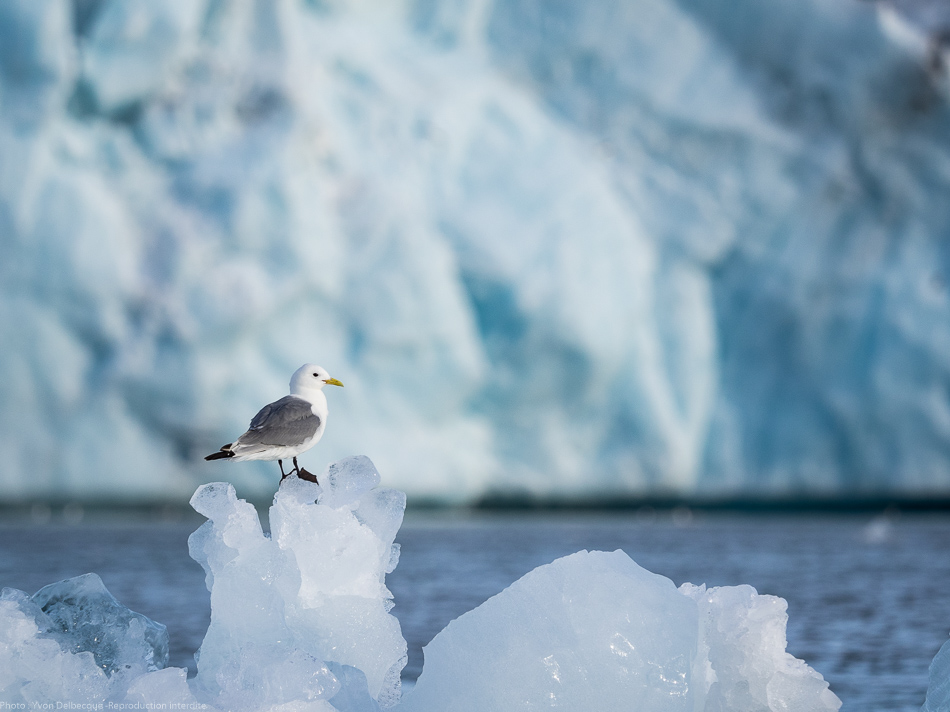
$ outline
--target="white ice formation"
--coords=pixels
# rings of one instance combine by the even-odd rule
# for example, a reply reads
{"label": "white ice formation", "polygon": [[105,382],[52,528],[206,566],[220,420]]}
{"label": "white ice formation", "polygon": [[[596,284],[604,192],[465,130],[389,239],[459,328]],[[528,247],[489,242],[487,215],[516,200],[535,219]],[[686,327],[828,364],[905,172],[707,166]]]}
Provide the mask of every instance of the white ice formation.
{"label": "white ice formation", "polygon": [[404,516],[405,494],[378,486],[380,476],[368,458],[357,457],[334,464],[320,479],[323,487],[294,477],[283,483],[270,511],[270,537],[264,535],[254,506],[236,497],[231,484],[215,483],[198,488],[191,505],[210,520],[189,538],[189,553],[205,568],[213,618],[198,654],[195,687],[200,698],[222,709],[267,709],[283,703],[332,699],[340,690],[342,682],[324,663],[357,670],[362,674],[352,676],[384,709],[399,701],[401,671],[406,662],[406,646],[397,619],[391,615],[392,597],[383,580],[398,562],[398,547],[392,544]]}
{"label": "white ice formation", "polygon": [[611,553],[583,551],[537,568],[499,594],[449,624],[425,649],[425,668],[403,706],[412,712],[537,709],[592,710],[632,709],[653,712],[739,712],[791,710],[798,712],[835,712],[841,704],[821,675],[785,651],[786,605],[784,599],[760,594],[748,586],[712,588],[684,584],[678,590],[668,578],[645,571],[620,550]]}
{"label": "white ice formation", "polygon": [[5,588],[0,595],[0,702],[27,705],[39,709],[57,709],[57,704],[98,702],[123,697],[135,679],[164,668],[168,659],[168,635],[165,627],[119,604],[96,574],[86,574],[46,586],[31,597],[21,591]]}
{"label": "white ice formation", "polygon": [[[92,574],[48,587],[32,598],[7,588],[0,600],[0,702],[7,704],[162,704],[236,710],[375,712],[390,707],[415,712],[551,708],[569,711],[636,709],[646,712],[834,712],[841,704],[819,674],[785,651],[785,602],[745,586],[713,588],[674,583],[639,567],[622,552],[580,552],[534,570],[501,593],[448,625],[425,649],[425,668],[414,689],[400,701],[400,673],[406,661],[406,648],[384,579],[399,560],[393,541],[403,518],[404,494],[378,486],[379,476],[368,458],[356,456],[330,466],[317,485],[292,478],[282,485],[270,510],[271,535],[264,534],[253,506],[237,498],[231,484],[211,483],[197,490],[191,504],[209,519],[189,540],[189,552],[205,568],[212,606],[212,620],[197,657],[197,676],[189,681],[183,668],[162,668],[165,660],[152,642],[140,616],[118,607]],[[59,620],[98,620],[101,629],[81,640],[56,632],[39,604],[57,601]]]}
{"label": "white ice formation", "polygon": [[[199,456],[246,426],[249,413],[283,393],[286,372],[316,357],[348,384],[329,425],[333,435],[308,457],[330,461],[373,442],[373,456],[409,494],[461,500],[500,490],[534,493],[841,493],[946,491],[950,434],[950,263],[945,240],[950,217],[950,113],[926,70],[882,31],[873,3],[856,0],[591,0],[445,0],[5,0],[0,7],[0,363],[0,494],[9,497],[185,497],[210,476]],[[263,494],[273,483],[252,465],[229,471],[241,488]]]}

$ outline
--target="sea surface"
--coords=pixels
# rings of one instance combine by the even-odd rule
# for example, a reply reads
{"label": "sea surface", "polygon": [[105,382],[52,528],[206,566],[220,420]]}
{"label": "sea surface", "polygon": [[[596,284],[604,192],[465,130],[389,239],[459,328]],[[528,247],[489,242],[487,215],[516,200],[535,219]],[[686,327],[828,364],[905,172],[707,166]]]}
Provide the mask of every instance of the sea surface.
{"label": "sea surface", "polygon": [[[918,710],[925,696],[929,663],[950,632],[950,514],[902,514],[896,511],[877,514],[727,513],[679,509],[670,511],[641,510],[629,513],[409,512],[397,540],[403,547],[399,566],[387,579],[410,652],[403,678],[410,683],[422,671],[422,647],[451,620],[476,606],[533,568],[579,550],[623,550],[639,564],[674,581],[719,586],[745,583],[788,600],[788,650],[821,672],[848,710]],[[120,602],[169,626],[172,665],[194,669],[193,655],[209,622],[210,606],[202,570],[187,554],[187,536],[204,520],[178,511],[85,515],[74,507],[71,512],[33,511],[33,520],[10,515],[0,516],[0,586],[34,592],[46,584],[88,572],[97,572]]]}

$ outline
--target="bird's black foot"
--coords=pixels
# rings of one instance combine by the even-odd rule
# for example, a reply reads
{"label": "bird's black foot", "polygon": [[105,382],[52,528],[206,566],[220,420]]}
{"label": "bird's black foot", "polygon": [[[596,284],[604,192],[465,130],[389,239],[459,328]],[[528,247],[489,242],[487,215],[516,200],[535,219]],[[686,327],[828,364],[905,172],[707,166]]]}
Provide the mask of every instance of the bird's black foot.
{"label": "bird's black foot", "polygon": [[304,480],[319,484],[317,477],[312,473],[308,471],[304,468],[300,468],[297,472],[297,477]]}

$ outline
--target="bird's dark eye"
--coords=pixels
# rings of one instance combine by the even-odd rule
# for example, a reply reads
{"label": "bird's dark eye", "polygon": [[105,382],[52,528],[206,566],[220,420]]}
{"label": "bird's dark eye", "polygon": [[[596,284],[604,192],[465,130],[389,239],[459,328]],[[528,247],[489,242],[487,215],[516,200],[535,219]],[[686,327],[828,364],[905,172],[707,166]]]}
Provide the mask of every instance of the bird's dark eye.
{"label": "bird's dark eye", "polygon": [[318,377],[318,372],[317,374],[316,372],[312,374],[314,377]]}

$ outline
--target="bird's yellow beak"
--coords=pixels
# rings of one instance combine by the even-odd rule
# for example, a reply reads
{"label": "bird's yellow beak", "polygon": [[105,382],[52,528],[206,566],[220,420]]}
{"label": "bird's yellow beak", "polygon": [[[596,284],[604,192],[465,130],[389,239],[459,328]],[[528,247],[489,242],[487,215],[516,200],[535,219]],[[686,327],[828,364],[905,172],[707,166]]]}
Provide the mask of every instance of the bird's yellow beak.
{"label": "bird's yellow beak", "polygon": [[331,385],[343,387],[344,384],[337,379],[335,378],[324,379],[324,383],[328,385]]}

